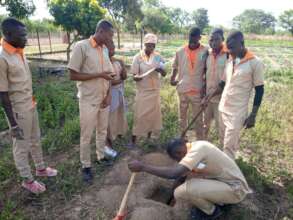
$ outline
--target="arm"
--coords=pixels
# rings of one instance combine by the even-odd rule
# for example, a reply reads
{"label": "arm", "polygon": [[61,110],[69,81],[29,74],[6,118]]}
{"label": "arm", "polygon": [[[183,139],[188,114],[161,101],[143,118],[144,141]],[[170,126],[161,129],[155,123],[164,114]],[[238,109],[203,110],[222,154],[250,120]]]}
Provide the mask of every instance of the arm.
{"label": "arm", "polygon": [[158,68],[154,70],[158,72],[164,77],[165,75],[166,77],[167,72],[163,69],[162,68]]}
{"label": "arm", "polygon": [[121,60],[117,60],[119,61],[122,68],[121,74],[121,78],[122,80],[126,80],[127,78],[127,72],[126,67],[123,61]]}
{"label": "arm", "polygon": [[137,56],[135,56],[132,63],[130,71],[133,75],[133,78],[135,82],[137,82],[143,79],[143,78],[138,75],[140,71],[139,72],[140,68],[140,64]]}
{"label": "arm", "polygon": [[255,121],[257,114],[259,108],[261,104],[264,92],[264,86],[262,85],[255,87],[255,93],[253,105],[252,111],[251,113],[245,121],[244,125],[246,129],[254,127],[255,123]]}
{"label": "arm", "polygon": [[17,123],[14,117],[14,116],[11,103],[8,95],[8,92],[0,92],[0,100],[2,104],[2,106],[4,109],[5,113],[7,117],[11,127],[13,127],[17,126]]}
{"label": "arm", "polygon": [[113,85],[113,86],[121,84],[123,81],[124,80],[120,79],[118,80],[113,80],[111,81],[111,85]]}
{"label": "arm", "polygon": [[190,172],[188,168],[182,165],[178,164],[176,166],[172,167],[162,167],[149,165],[139,161],[133,161],[128,164],[129,169],[133,172],[146,172],[153,175],[167,179],[177,179],[183,176],[185,176]]}
{"label": "arm", "polygon": [[220,95],[223,91],[225,86],[225,82],[223,81],[221,81],[216,89],[212,92],[208,94],[206,94],[206,96],[202,99],[201,104],[202,106],[206,106],[208,104],[209,100],[213,98],[215,96]]}
{"label": "arm", "polygon": [[171,80],[170,78],[170,83],[172,86],[176,86],[178,83],[178,81],[176,81],[176,77],[178,72],[178,70],[174,68],[172,70]]}
{"label": "arm", "polygon": [[80,73],[72,69],[68,69],[70,70],[70,80],[75,81],[86,81],[91,80],[97,78],[104,78],[106,80],[112,80],[113,78],[110,74],[112,73],[108,72],[105,72],[93,74],[84,73]]}
{"label": "arm", "polygon": [[178,54],[176,53],[175,59],[174,59],[172,67],[172,72],[170,80],[170,84],[173,86],[176,86],[178,84],[178,80],[177,82],[176,79],[178,71]]}
{"label": "arm", "polygon": [[22,140],[24,139],[24,134],[22,129],[20,128],[19,127],[14,117],[14,116],[10,99],[9,100],[8,92],[0,92],[0,100],[4,109],[4,110],[9,122],[11,131],[11,136],[17,139]]}
{"label": "arm", "polygon": [[106,97],[104,99],[101,104],[101,108],[105,108],[109,106],[110,104],[111,106],[111,101],[112,97],[111,92],[111,82],[109,88],[110,89],[108,89]]}

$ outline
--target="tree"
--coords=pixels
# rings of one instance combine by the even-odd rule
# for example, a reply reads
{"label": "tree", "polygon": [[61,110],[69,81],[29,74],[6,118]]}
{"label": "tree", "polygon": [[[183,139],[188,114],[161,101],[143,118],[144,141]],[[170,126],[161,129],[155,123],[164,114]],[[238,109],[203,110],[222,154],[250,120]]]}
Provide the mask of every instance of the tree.
{"label": "tree", "polygon": [[32,0],[7,0],[3,1],[0,1],[4,3],[0,4],[5,7],[8,12],[9,10],[9,16],[18,18],[19,19],[27,18],[28,17],[33,14],[36,8]]}
{"label": "tree", "polygon": [[[79,38],[86,38],[90,36],[94,32],[97,22],[103,18],[106,12],[98,3],[96,0],[52,0],[48,2],[49,10],[51,14],[55,19],[55,24],[61,26],[67,33],[68,42],[67,53],[67,59],[69,59],[70,48],[74,41],[75,41]],[[72,40],[70,38],[70,33],[73,33],[74,36]]]}
{"label": "tree", "polygon": [[238,29],[244,32],[249,33],[261,34],[265,33],[270,33],[270,34],[274,33],[275,29],[275,24],[276,20],[274,16],[261,10],[251,9],[247,9],[249,10],[246,10],[241,14],[233,18],[233,26]]}
{"label": "tree", "polygon": [[58,30],[58,26],[54,25],[54,21],[52,20],[47,19],[39,20],[34,20],[24,19],[23,21],[27,28],[28,32],[33,32],[37,31],[42,32],[56,31]]}
{"label": "tree", "polygon": [[180,8],[170,8],[167,10],[167,14],[172,23],[178,30],[177,32],[182,32],[182,29],[185,27],[187,27],[190,21],[190,15],[187,11],[183,10]]}
{"label": "tree", "polygon": [[293,9],[285,11],[279,16],[279,22],[281,26],[282,27],[287,30],[293,35]]}
{"label": "tree", "polygon": [[195,11],[193,11],[191,16],[192,18],[192,23],[193,23],[202,31],[209,25],[208,10],[203,8],[200,8]]}
{"label": "tree", "polygon": [[164,13],[158,8],[159,9],[146,9],[144,12],[144,18],[142,22],[142,26],[145,28],[150,30],[155,33],[163,33],[161,34],[168,33],[172,33],[174,28],[174,27],[172,24],[172,23],[166,14]]}
{"label": "tree", "polygon": [[143,16],[141,9],[142,2],[139,0],[99,0],[99,2],[101,2],[102,7],[106,8],[109,14],[110,15],[115,26],[117,31],[118,43],[118,48],[120,48],[120,33],[122,25],[124,22],[128,22],[127,26],[132,26],[134,27],[137,21],[142,20]]}

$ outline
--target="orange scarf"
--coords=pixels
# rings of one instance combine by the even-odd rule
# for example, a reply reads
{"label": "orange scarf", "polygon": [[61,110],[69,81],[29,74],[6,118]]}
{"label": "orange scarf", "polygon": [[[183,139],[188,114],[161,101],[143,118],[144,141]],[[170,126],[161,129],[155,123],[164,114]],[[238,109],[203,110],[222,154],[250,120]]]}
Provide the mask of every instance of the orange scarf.
{"label": "orange scarf", "polygon": [[16,48],[10,44],[2,38],[1,40],[1,44],[5,51],[9,53],[10,54],[18,54],[24,62],[24,49],[22,48]]}

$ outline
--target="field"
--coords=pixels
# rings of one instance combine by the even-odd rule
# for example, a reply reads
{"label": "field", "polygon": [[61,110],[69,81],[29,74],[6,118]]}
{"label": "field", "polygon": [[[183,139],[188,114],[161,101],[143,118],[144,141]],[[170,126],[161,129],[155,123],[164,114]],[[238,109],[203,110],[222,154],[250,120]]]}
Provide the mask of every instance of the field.
{"label": "field", "polygon": [[[124,147],[130,138],[130,133],[123,139],[115,142],[115,148],[121,153],[113,168],[95,165],[95,183],[90,187],[83,184],[80,178],[79,149],[79,127],[78,106],[75,83],[69,81],[67,76],[49,76],[40,78],[38,72],[38,63],[32,63],[32,71],[34,75],[34,91],[37,97],[44,154],[50,166],[56,167],[60,173],[58,177],[44,181],[48,187],[47,193],[36,197],[26,192],[19,187],[20,179],[13,163],[11,146],[8,138],[1,137],[0,142],[0,219],[88,219],[109,220],[114,215],[128,180],[129,173],[126,169],[126,159],[133,156],[144,155],[144,160],[148,159],[146,154],[152,152],[163,152],[163,144],[169,139],[178,135],[177,114],[177,99],[174,89],[169,85],[170,69],[170,62],[168,66],[168,77],[162,80],[162,109],[164,120],[164,128],[158,141],[152,142],[141,140],[139,149],[132,153]],[[293,40],[255,39],[249,39],[246,46],[256,53],[266,63],[266,80],[264,101],[258,115],[256,127],[250,130],[243,131],[241,139],[241,158],[236,161],[241,168],[254,192],[243,203],[228,210],[222,220],[286,220],[293,219],[293,83]],[[157,204],[166,216],[172,212],[169,206],[162,203],[151,203],[147,200],[141,200],[141,195],[137,189],[133,195],[132,201],[138,199],[136,204],[130,204],[130,214],[132,220],[143,219],[155,220],[160,218],[139,218],[133,206],[146,204],[150,205]],[[158,50],[167,60],[171,60],[177,48],[184,44],[184,40],[165,40],[158,45]],[[126,83],[126,96],[130,107],[127,115],[130,127],[132,126],[132,108],[135,92],[133,80],[129,77]],[[117,55],[130,64],[133,56],[139,49],[124,49],[117,51]],[[147,186],[162,181],[146,175],[141,175],[136,186],[143,185]],[[0,115],[0,131],[5,131],[7,127],[2,109]],[[213,129],[210,136],[213,143],[218,144],[218,139]],[[206,37],[202,40],[206,44]],[[156,191],[148,192],[152,195]],[[34,52],[34,47],[29,49]],[[175,220],[183,220],[183,217]]]}

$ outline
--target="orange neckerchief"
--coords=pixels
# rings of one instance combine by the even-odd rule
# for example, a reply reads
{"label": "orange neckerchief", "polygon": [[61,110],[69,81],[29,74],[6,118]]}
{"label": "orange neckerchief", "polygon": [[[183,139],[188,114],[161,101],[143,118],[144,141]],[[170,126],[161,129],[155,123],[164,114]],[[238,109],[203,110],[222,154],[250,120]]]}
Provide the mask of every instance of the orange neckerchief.
{"label": "orange neckerchief", "polygon": [[218,55],[225,54],[223,53],[228,53],[228,50],[225,44],[223,43],[221,47],[221,49],[219,53],[217,55],[212,49],[211,51],[212,55],[216,57]]}
{"label": "orange neckerchief", "polygon": [[[255,58],[255,56],[252,52],[247,50],[245,55],[240,61],[238,64],[234,64],[234,61],[232,60],[233,64],[233,72],[232,72],[234,75],[235,67],[236,66],[237,66],[246,62],[250,60]],[[234,58],[230,58],[232,59],[233,59]]]}
{"label": "orange neckerchief", "polygon": [[196,66],[197,56],[199,51],[202,47],[201,43],[199,46],[199,47],[194,50],[191,50],[188,46],[188,45],[184,48],[186,55],[188,59],[189,74],[192,75],[194,70],[195,68],[196,70]]}
{"label": "orange neckerchief", "polygon": [[[199,51],[202,47],[201,43],[199,46],[199,47],[194,50],[190,50],[187,44],[184,49],[187,57],[188,58],[188,62],[189,74],[192,75],[194,71],[195,68],[196,70],[196,66],[197,56]],[[197,94],[201,91],[193,89],[195,90],[192,90],[185,93],[187,95],[192,96]]]}
{"label": "orange neckerchief", "polygon": [[247,51],[244,57],[241,59],[239,64],[245,63],[246,62],[250,60],[255,58],[255,56],[252,52],[247,50]]}
{"label": "orange neckerchief", "polygon": [[9,53],[10,54],[18,54],[21,58],[23,62],[24,60],[24,49],[22,48],[16,48],[10,44],[2,38],[1,40],[1,44],[5,51]]}
{"label": "orange neckerchief", "polygon": [[93,36],[92,35],[89,39],[90,43],[93,48],[96,48],[100,59],[99,60],[102,70],[103,73],[104,67],[104,61],[103,50],[103,46],[99,46]]}

